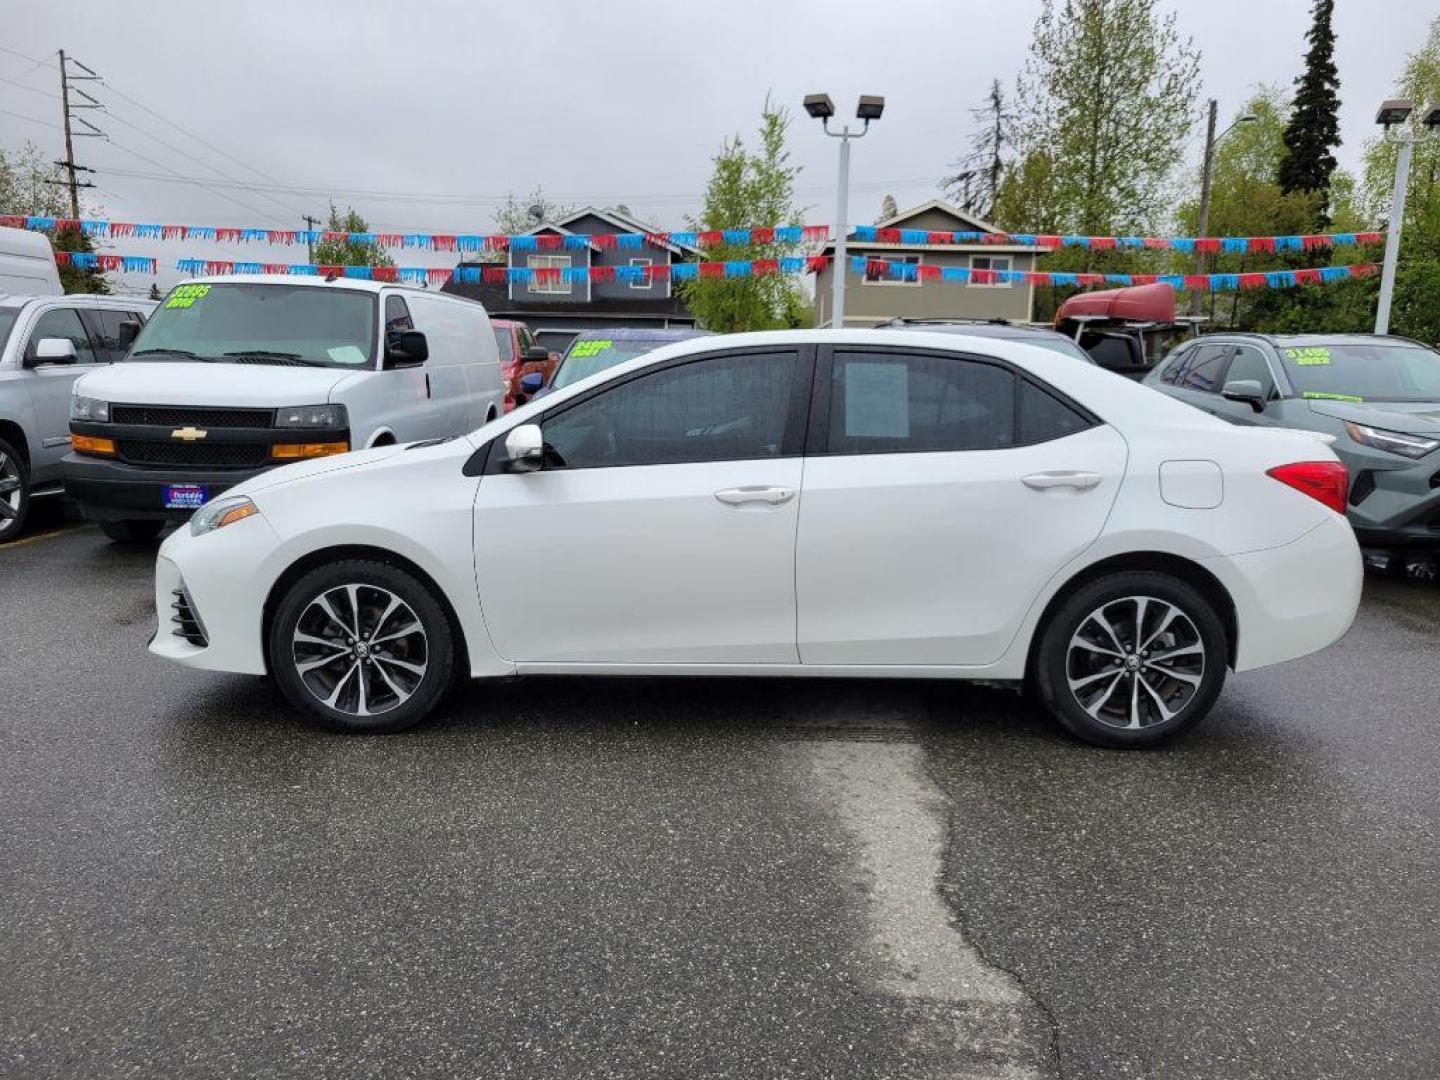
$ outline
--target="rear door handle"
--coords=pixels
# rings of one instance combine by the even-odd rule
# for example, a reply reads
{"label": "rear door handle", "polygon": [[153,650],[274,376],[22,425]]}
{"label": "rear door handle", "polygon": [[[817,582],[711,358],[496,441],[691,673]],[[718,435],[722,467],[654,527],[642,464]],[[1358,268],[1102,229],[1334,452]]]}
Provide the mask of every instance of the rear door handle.
{"label": "rear door handle", "polygon": [[794,497],[795,489],[790,487],[770,486],[744,486],[715,491],[715,498],[723,504],[731,506],[741,506],[754,503],[776,506],[784,504]]}
{"label": "rear door handle", "polygon": [[1098,473],[1082,471],[1051,471],[1028,475],[1022,478],[1022,482],[1028,487],[1037,490],[1045,490],[1066,487],[1081,491],[1089,490],[1100,484],[1102,477]]}

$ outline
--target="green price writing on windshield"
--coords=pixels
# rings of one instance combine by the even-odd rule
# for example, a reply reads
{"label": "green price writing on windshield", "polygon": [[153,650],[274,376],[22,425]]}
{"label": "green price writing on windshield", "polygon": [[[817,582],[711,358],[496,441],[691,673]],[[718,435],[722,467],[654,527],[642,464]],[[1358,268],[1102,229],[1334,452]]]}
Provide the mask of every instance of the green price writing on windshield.
{"label": "green price writing on windshield", "polygon": [[1299,348],[1289,348],[1285,350],[1287,356],[1298,366],[1324,366],[1332,364],[1330,348],[1320,347],[1301,347]]}
{"label": "green price writing on windshield", "polygon": [[1337,401],[1356,403],[1363,403],[1363,397],[1345,394],[1313,391],[1304,391],[1302,395],[1303,399]]}
{"label": "green price writing on windshield", "polygon": [[575,343],[569,355],[574,358],[583,358],[597,356],[614,346],[612,340],[587,340]]}
{"label": "green price writing on windshield", "polygon": [[207,296],[211,288],[208,284],[181,285],[171,292],[165,304],[165,308],[189,308],[197,302]]}

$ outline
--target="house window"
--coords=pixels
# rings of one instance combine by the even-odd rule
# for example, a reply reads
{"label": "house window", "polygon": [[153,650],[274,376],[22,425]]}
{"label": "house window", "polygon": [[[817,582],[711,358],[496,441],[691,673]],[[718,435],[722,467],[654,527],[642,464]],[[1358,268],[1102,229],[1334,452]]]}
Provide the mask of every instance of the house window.
{"label": "house window", "polygon": [[[975,270],[990,270],[998,272],[1008,272],[1012,270],[1012,260],[1010,256],[972,255],[970,261],[970,269]],[[1013,288],[1013,282],[977,283],[971,281],[971,287],[988,288]]]}
{"label": "house window", "polygon": [[[652,284],[651,277],[647,269],[641,278],[630,282],[630,289],[648,290]],[[633,258],[629,260],[629,265],[633,267],[639,266],[647,268],[652,265],[651,260],[644,258]]]}
{"label": "house window", "polygon": [[893,272],[889,268],[872,265],[870,260],[880,260],[891,265],[902,264],[918,267],[922,261],[920,255],[901,255],[884,252],[866,253],[867,263],[863,282],[868,285],[903,286],[919,286],[918,273],[912,280],[903,280],[897,277],[886,276]]}
{"label": "house window", "polygon": [[563,271],[571,267],[572,259],[567,255],[529,255],[527,262],[530,270],[557,269],[562,271],[560,279],[552,281],[532,281],[529,286],[531,293],[548,294],[570,294],[572,290],[571,282],[564,279]]}

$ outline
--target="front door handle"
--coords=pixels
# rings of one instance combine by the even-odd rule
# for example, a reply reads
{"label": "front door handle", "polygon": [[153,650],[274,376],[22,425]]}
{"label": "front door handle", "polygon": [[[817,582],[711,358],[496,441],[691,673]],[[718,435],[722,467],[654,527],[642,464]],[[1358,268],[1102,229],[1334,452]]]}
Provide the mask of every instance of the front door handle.
{"label": "front door handle", "polygon": [[1024,476],[1021,481],[1027,486],[1036,490],[1045,490],[1066,487],[1081,491],[1089,490],[1100,484],[1102,477],[1098,473],[1082,471],[1051,471]]}
{"label": "front door handle", "polygon": [[792,499],[796,493],[794,488],[775,486],[744,486],[715,491],[715,498],[723,504],[731,506],[741,506],[749,504],[761,504],[773,506],[781,505]]}

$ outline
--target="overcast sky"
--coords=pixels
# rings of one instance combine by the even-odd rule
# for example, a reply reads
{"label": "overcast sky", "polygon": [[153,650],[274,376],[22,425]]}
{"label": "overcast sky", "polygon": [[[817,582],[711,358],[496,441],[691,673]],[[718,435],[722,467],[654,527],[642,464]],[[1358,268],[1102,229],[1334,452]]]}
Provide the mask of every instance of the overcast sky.
{"label": "overcast sky", "polygon": [[[805,92],[827,91],[847,115],[859,93],[883,93],[887,113],[852,154],[851,220],[872,221],[886,192],[903,207],[929,200],[970,132],[969,108],[980,103],[993,76],[1010,86],[1022,64],[1041,0],[717,0],[707,3],[667,0],[409,0],[330,0],[144,5],[113,0],[4,0],[6,33],[0,45],[45,64],[0,51],[0,145],[15,150],[28,139],[62,157],[55,51],[62,48],[103,75],[104,84],[85,83],[109,111],[86,113],[110,138],[77,140],[77,159],[97,169],[92,197],[114,220],[299,228],[302,213],[323,214],[329,193],[363,213],[377,231],[493,232],[492,209],[511,189],[521,196],[537,184],[565,202],[622,203],[660,228],[680,228],[699,207],[713,155],[726,135],[752,133],[766,94],[797,108],[790,143],[808,223],[832,219],[836,146],[797,107]],[[1300,69],[1311,0],[1174,0],[1182,29],[1202,50],[1203,96],[1219,98],[1223,124],[1257,82],[1289,84]],[[1375,110],[1436,11],[1435,0],[1338,0],[1335,20],[1342,103],[1342,166],[1355,168]],[[188,245],[184,255],[303,262],[302,249]],[[162,287],[173,282],[178,246],[129,241],[110,246],[117,253],[160,254]],[[126,172],[304,188],[271,193],[126,176]],[[400,252],[400,264],[439,264],[413,252]],[[130,274],[124,284],[144,287],[149,279]]]}

